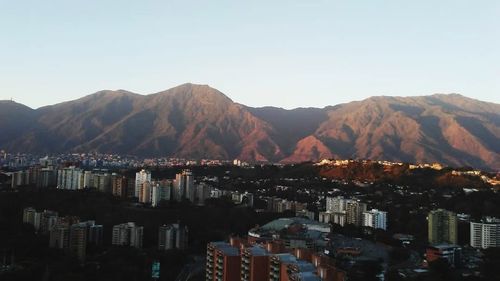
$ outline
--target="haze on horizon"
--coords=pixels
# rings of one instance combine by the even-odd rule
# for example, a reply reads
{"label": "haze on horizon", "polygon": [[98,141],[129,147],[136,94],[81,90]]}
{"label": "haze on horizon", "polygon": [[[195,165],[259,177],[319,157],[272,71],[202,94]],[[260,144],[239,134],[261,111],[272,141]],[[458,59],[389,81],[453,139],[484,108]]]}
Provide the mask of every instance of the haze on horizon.
{"label": "haze on horizon", "polygon": [[206,84],[218,89],[235,101],[249,106],[320,107],[381,95],[412,96],[439,93],[457,93],[480,100],[500,103],[500,38],[497,33],[500,22],[500,2],[496,1],[372,1],[368,2],[311,0],[273,1],[252,1],[248,3],[237,1],[108,1],[35,1],[0,1],[0,99],[13,99],[34,108],[78,98],[103,89],[123,89],[141,94],[155,93],[187,82]]}

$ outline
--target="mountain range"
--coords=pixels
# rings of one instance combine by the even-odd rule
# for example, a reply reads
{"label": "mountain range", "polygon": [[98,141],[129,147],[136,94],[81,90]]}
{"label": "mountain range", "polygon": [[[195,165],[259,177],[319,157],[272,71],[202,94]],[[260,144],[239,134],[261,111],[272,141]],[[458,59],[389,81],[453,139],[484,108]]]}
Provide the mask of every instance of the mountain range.
{"label": "mountain range", "polygon": [[455,94],[441,94],[413,97],[398,97],[378,96],[359,101],[321,108],[300,108],[289,110],[273,107],[255,108],[236,103],[219,91],[206,85],[184,84],[165,91],[148,95],[141,95],[122,90],[112,91],[106,90],[75,100],[35,109],[10,101],[0,101],[0,148],[13,152],[44,153],[85,152],[115,153],[142,156],[169,156],[193,159],[238,159],[254,162],[275,162],[290,163],[317,160],[327,158],[387,160],[420,163],[437,162],[452,166],[468,166],[500,171],[500,104],[483,102]]}

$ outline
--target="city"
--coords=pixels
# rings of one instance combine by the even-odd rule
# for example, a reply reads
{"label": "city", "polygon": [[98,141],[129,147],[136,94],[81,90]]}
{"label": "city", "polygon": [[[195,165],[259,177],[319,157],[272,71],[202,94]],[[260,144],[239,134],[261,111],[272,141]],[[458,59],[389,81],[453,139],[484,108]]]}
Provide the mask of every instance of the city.
{"label": "city", "polygon": [[279,1],[117,0],[53,1],[21,0],[0,2],[0,281],[500,281],[500,0],[471,1],[391,1],[293,0]]}
{"label": "city", "polygon": [[[3,157],[2,197],[10,198],[2,213],[16,215],[2,218],[32,237],[36,237],[37,246],[51,251],[52,255],[69,258],[83,276],[101,278],[110,262],[102,257],[123,252],[142,261],[129,267],[135,275],[121,275],[124,281],[145,278],[161,280],[255,280],[421,280],[442,274],[457,280],[474,280],[497,274],[484,269],[485,264],[498,262],[496,248],[500,247],[499,190],[495,182],[499,175],[472,170],[457,170],[439,166],[367,161],[336,161],[287,165],[242,164],[239,160],[220,162],[171,159],[171,165],[135,167],[124,161],[122,166],[112,166],[100,160],[90,167],[86,159],[68,161],[67,156],[40,157],[37,164],[34,156],[24,154],[24,163],[16,156]],[[405,167],[410,171],[446,174],[453,175],[452,184],[460,177],[469,180],[463,188],[445,184],[431,192],[419,184],[402,184],[397,176],[371,181],[320,176],[327,169],[353,169],[352,165],[387,167]],[[58,261],[50,262],[37,271],[25,262],[31,256],[22,254],[8,244],[3,247],[3,274],[37,274],[69,279],[69,273],[57,268]],[[23,239],[7,231],[3,241]],[[86,208],[85,204],[92,204],[92,209]]]}

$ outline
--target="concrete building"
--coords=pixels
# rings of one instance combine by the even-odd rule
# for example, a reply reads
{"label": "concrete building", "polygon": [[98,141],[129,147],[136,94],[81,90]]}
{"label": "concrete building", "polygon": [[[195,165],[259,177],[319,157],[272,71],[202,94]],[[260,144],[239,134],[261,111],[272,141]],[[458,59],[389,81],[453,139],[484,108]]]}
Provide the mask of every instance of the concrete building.
{"label": "concrete building", "polygon": [[447,243],[445,244],[457,244],[457,217],[455,213],[442,209],[438,209],[430,212],[428,216],[428,240],[431,245]]}
{"label": "concrete building", "polygon": [[53,227],[57,224],[58,220],[58,213],[54,211],[46,210],[44,210],[40,215],[40,232],[43,234],[48,234]]}
{"label": "concrete building", "polygon": [[112,245],[129,246],[138,248],[142,248],[143,236],[143,226],[138,226],[133,222],[129,222],[127,223],[121,224],[113,226],[112,235]]}
{"label": "concrete building", "polygon": [[38,178],[36,186],[39,188],[46,188],[53,187],[57,185],[57,179],[56,170],[50,167],[46,167],[41,169]]}
{"label": "concrete building", "polygon": [[350,200],[346,202],[345,210],[346,214],[346,223],[361,226],[363,221],[363,213],[367,211],[367,206],[366,204],[359,201],[351,200]]}
{"label": "concrete building", "polygon": [[97,225],[93,224],[89,226],[88,227],[88,234],[87,238],[88,244],[93,244],[99,246],[103,244],[103,225]]}
{"label": "concrete building", "polygon": [[470,245],[475,248],[480,248],[484,249],[492,247],[500,247],[500,219],[491,217],[486,217],[480,222],[470,222]]}
{"label": "concrete building", "polygon": [[327,197],[326,200],[326,211],[335,212],[345,212],[349,203],[357,202],[357,201],[353,199],[345,198],[342,196],[338,196],[334,197]]}
{"label": "concrete building", "polygon": [[31,207],[28,207],[23,210],[23,223],[29,224],[34,226],[35,224],[36,209],[35,209]]}
{"label": "concrete building", "polygon": [[373,228],[386,230],[387,228],[387,212],[378,210],[377,209],[373,209],[371,210],[363,213],[363,226],[371,227]]}
{"label": "concrete building", "polygon": [[438,259],[446,259],[450,265],[455,266],[459,266],[461,259],[461,249],[459,246],[446,244],[437,245],[431,246],[426,249],[426,258],[427,262],[432,262]]}
{"label": "concrete building", "polygon": [[160,226],[159,230],[158,247],[159,250],[167,250],[176,248],[179,249],[186,249],[188,245],[188,230],[187,226],[183,226],[179,224],[172,224]]}
{"label": "concrete building", "polygon": [[302,248],[315,249],[319,249],[326,246],[325,238],[329,234],[331,229],[329,224],[322,223],[304,218],[298,217],[292,218],[281,218],[270,222],[264,225],[253,228],[248,231],[248,241],[250,244],[257,243],[264,243],[270,241],[276,241],[283,244],[286,249]]}
{"label": "concrete building", "polygon": [[147,182],[151,182],[151,172],[143,169],[141,171],[136,173],[135,182],[135,197],[139,198],[141,190],[143,183]]}
{"label": "concrete building", "polygon": [[151,204],[152,200],[152,192],[153,190],[151,182],[147,181],[145,183],[144,181],[141,185],[139,196],[138,198],[139,202],[146,204]]}
{"label": "concrete building", "polygon": [[257,246],[251,246],[253,247],[244,248],[241,252],[241,281],[254,281],[267,280],[269,276],[269,259],[270,255],[264,248]]}
{"label": "concrete building", "polygon": [[269,281],[276,281],[289,280],[288,264],[292,264],[297,262],[297,258],[293,255],[289,253],[280,253],[282,254],[277,254],[270,256],[269,273]]}
{"label": "concrete building", "polygon": [[84,223],[79,223],[71,225],[70,229],[69,244],[69,252],[83,262],[86,256],[87,238],[87,223],[83,222]]}
{"label": "concrete building", "polygon": [[296,217],[302,217],[310,219],[310,220],[314,220],[315,218],[315,213],[306,209],[298,211],[296,211]]}
{"label": "concrete building", "polygon": [[222,242],[212,242],[207,245],[206,281],[234,281],[241,280],[241,258],[240,253],[238,248],[233,246],[228,243]]}
{"label": "concrete building", "polygon": [[50,231],[49,242],[49,247],[51,248],[66,249],[69,247],[69,226],[65,224],[58,224]]}
{"label": "concrete building", "polygon": [[183,170],[182,172],[177,174],[174,183],[174,194],[173,199],[176,201],[190,200],[189,201],[194,203],[195,195],[194,176],[190,170]]}
{"label": "concrete building", "polygon": [[[209,185],[202,183],[196,186],[195,203],[200,206],[202,206],[205,204],[205,200],[211,197],[211,188]],[[253,197],[252,199],[252,205],[253,203]]]}
{"label": "concrete building", "polygon": [[128,189],[128,178],[123,176],[116,176],[112,178],[112,194],[115,196],[124,198],[127,197],[128,192],[127,187]]}
{"label": "concrete building", "polygon": [[82,183],[83,185],[83,171],[80,169],[75,167],[75,166],[71,166],[66,168],[60,169],[57,172],[57,186],[59,189],[76,190],[81,189],[83,188]]}

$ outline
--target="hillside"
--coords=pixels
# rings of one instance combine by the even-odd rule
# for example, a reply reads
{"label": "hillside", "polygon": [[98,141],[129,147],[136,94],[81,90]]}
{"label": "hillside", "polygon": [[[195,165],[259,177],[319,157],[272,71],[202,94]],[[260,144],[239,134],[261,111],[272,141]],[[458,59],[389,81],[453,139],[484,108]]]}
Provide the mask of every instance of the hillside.
{"label": "hillside", "polygon": [[273,107],[253,108],[236,103],[222,93],[206,85],[184,84],[165,91],[148,95],[140,95],[122,90],[114,91],[101,91],[77,100],[44,107],[35,110],[10,101],[0,101],[0,149],[16,152],[47,153],[92,151],[108,153],[133,154],[143,156],[174,156],[187,158],[240,159],[247,161],[295,162],[314,161],[324,158],[346,158],[417,162],[437,162],[454,166],[469,166],[500,171],[500,105],[483,102],[455,94],[445,95],[441,94],[416,97],[376,97],[325,108],[303,108],[288,110]]}

